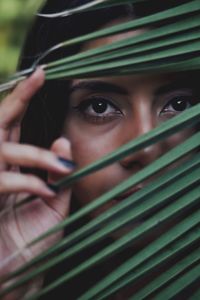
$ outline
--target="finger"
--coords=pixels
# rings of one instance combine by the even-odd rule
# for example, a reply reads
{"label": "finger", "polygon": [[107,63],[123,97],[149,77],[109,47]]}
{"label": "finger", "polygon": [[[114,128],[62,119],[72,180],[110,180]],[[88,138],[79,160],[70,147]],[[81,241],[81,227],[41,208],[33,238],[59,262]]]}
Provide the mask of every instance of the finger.
{"label": "finger", "polygon": [[34,168],[38,168],[46,170],[50,172],[54,172],[60,174],[64,174],[62,175],[68,174],[68,168],[63,165],[59,160],[56,154],[50,151],[37,147],[29,145],[10,143],[4,142],[0,147],[0,167],[6,164],[10,165],[27,167]]}
{"label": "finger", "polygon": [[1,102],[0,107],[0,125],[1,131],[0,140],[5,139],[8,134],[8,130],[19,125],[21,121],[29,103],[31,98],[36,92],[43,84],[45,79],[43,70],[39,68],[35,71],[33,75],[19,84],[14,90],[11,94],[10,94]]}
{"label": "finger", "polygon": [[[62,159],[64,164],[69,166],[68,167],[68,174],[69,174],[74,171],[75,165],[73,161],[72,162],[71,146],[68,140],[64,138],[58,138],[53,144],[51,148],[52,153],[53,152]],[[62,218],[66,217],[67,214],[68,216],[69,211],[71,194],[71,190],[70,189],[66,189],[61,191],[60,191],[57,196],[53,201],[48,201],[48,205],[50,205],[53,209],[57,211]],[[48,181],[52,183],[60,179],[61,175],[54,172],[49,173],[49,179]]]}
{"label": "finger", "polygon": [[[21,125],[19,122],[18,125],[16,124],[17,125],[12,128],[10,129],[12,130],[8,130],[9,136],[8,134],[5,138],[4,136],[4,141],[6,141],[6,140],[11,142],[15,142],[15,143],[19,142],[19,140],[21,132]],[[5,133],[5,130],[4,131]],[[4,135],[5,137],[5,134]]]}
{"label": "finger", "polygon": [[47,185],[40,179],[33,175],[27,175],[9,172],[2,172],[0,175],[0,194],[23,193],[23,192],[33,194],[42,197],[55,197],[55,193],[47,187]]}
{"label": "finger", "polygon": [[[58,138],[52,145],[50,150],[54,153],[55,156],[59,158],[60,163],[62,163],[63,167],[64,167],[68,170],[68,174],[74,171],[75,165],[75,164],[72,159],[71,150],[71,146],[69,141],[65,138],[61,137],[62,138]],[[62,174],[57,174],[54,172],[50,172],[49,175],[49,182],[54,182],[58,180],[62,177]]]}

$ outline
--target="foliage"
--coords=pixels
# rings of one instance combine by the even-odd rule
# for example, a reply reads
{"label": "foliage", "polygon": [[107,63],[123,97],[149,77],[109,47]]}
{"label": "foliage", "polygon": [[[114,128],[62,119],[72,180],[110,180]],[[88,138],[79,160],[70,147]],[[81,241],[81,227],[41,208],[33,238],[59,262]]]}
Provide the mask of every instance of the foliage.
{"label": "foliage", "polygon": [[1,0],[0,3],[0,65],[0,78],[3,78],[9,74],[13,73],[16,68],[18,58],[25,34],[29,27],[32,19],[36,10],[41,4],[43,0]]}
{"label": "foliage", "polygon": [[[186,155],[187,159],[177,167],[167,171],[160,177],[151,181],[145,188],[129,197],[123,202],[113,207],[94,220],[90,221],[82,227],[77,229],[58,243],[27,264],[0,281],[4,282],[22,275],[18,280],[1,292],[0,296],[22,285],[58,263],[71,258],[75,253],[79,253],[130,221],[143,220],[141,224],[65,274],[60,278],[34,295],[30,299],[37,299],[61,284],[68,281],[93,266],[125,248],[129,243],[139,239],[144,239],[149,232],[173,219],[172,226],[163,234],[115,270],[104,279],[81,296],[80,300],[104,299],[131,282],[137,283],[138,278],[150,274],[152,270],[176,259],[174,264],[156,278],[149,281],[132,299],[144,299],[156,294],[155,299],[173,299],[199,278],[200,268],[199,234],[200,218],[199,204],[200,192],[199,181],[200,183],[199,169],[200,161],[198,149],[200,145],[200,133],[197,132],[182,144],[173,149],[133,176],[69,217],[57,226],[25,246],[29,248],[55,232],[76,222],[82,217],[87,215],[96,208],[116,197],[131,187],[148,178]],[[200,1],[195,0],[167,11],[115,26],[69,41],[63,41],[62,47],[118,32],[124,32],[129,28],[133,29],[175,17],[179,17],[178,21],[174,21],[130,39],[89,51],[47,64],[45,68],[47,79],[83,77],[91,76],[131,74],[137,72],[154,72],[192,70],[200,69],[199,51]],[[64,188],[75,183],[79,179],[143,148],[158,142],[183,129],[198,124],[200,115],[200,103],[158,127],[87,167],[56,183],[55,187]],[[19,207],[28,201],[35,201],[32,197],[16,205]],[[40,266],[32,271],[31,267],[40,261]],[[191,245],[198,245],[192,248],[191,253],[187,252]],[[107,2],[114,4],[121,1],[113,0]],[[132,53],[137,53],[136,59],[131,57]],[[15,78],[20,79],[21,74],[16,74]],[[20,249],[16,256],[26,249]],[[59,255],[51,256],[59,250]],[[186,251],[185,257],[180,256]],[[182,34],[176,36],[177,31]],[[191,151],[193,155],[187,156]],[[159,41],[154,38],[159,36]],[[55,51],[56,47],[49,50]]]}

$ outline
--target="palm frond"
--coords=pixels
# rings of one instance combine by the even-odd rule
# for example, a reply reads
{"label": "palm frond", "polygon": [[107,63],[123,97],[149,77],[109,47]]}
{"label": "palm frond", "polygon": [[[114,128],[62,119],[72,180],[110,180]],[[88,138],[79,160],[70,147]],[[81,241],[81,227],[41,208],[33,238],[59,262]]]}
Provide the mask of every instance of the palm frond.
{"label": "palm frond", "polygon": [[124,4],[135,3],[147,1],[148,0],[118,0],[120,1],[112,0],[93,0],[93,1],[77,7],[62,11],[62,12],[46,14],[42,13],[38,13],[37,15],[41,17],[52,18],[62,17],[66,17],[75,14],[79,14],[79,13],[93,10],[98,9],[104,8],[112,6],[116,6]]}
{"label": "palm frond", "polygon": [[[64,223],[70,224],[70,222],[74,221],[74,218],[79,218],[85,214],[96,208],[100,205],[111,199],[133,186],[154,174],[188,153],[189,153],[200,145],[200,133],[197,133],[190,138],[182,144],[161,157],[143,170],[131,177],[126,181],[112,190],[81,210],[76,214],[67,219]],[[23,277],[16,283],[12,285],[8,288],[1,292],[0,291],[0,296],[9,291],[27,282],[45,270],[52,266],[56,262],[60,262],[60,259],[66,259],[70,255],[70,256],[74,254],[82,249],[79,245],[75,245],[76,250],[73,248],[68,250],[70,254],[66,254],[57,257],[49,263],[45,264],[41,267],[36,270],[31,272],[29,277],[27,274]],[[131,237],[123,239],[121,244],[117,242],[116,251],[120,251],[120,244],[122,248],[127,242]],[[47,235],[52,234],[55,230],[59,230],[67,224],[61,224],[55,228],[47,233]],[[176,122],[174,118],[168,122],[163,123],[163,125],[169,127],[168,123]],[[195,195],[198,197],[194,199],[194,201],[198,200],[200,196],[200,193],[197,193],[195,189]],[[150,226],[151,223],[145,226],[147,231],[151,229],[153,225]],[[170,217],[172,217],[176,210],[169,208],[171,213]],[[40,240],[45,237],[44,235],[32,243],[34,244]],[[89,239],[92,243],[97,241],[93,237]],[[127,219],[129,220],[125,214],[123,217],[125,224]],[[188,111],[179,116],[179,118],[183,117],[186,113],[188,115],[189,109]],[[131,212],[131,216],[132,222],[134,219],[134,214],[135,213]],[[187,205],[192,204],[191,200],[188,204],[188,197],[192,196],[190,194],[187,198]],[[109,253],[116,253],[112,247]],[[155,222],[154,226],[156,226],[158,218],[156,217],[154,222]],[[103,230],[103,235],[106,235],[106,227]],[[185,184],[182,182],[181,185],[182,191]],[[117,225],[119,226],[120,222],[117,218]],[[104,257],[108,257],[107,251]],[[195,107],[191,109],[197,111]],[[149,135],[153,133],[151,132],[146,134]],[[144,210],[141,217],[142,219],[143,213],[145,216]],[[139,139],[144,139],[144,137],[140,137]],[[131,142],[136,144],[137,141]],[[135,235],[135,231],[131,234]],[[116,151],[120,153],[119,149]],[[181,203],[182,203],[182,198],[180,199]],[[109,230],[108,233],[113,232]],[[139,232],[141,235],[142,237],[142,232]],[[155,195],[153,199],[156,199]],[[155,129],[156,131],[159,127]],[[192,178],[194,176],[190,175]],[[68,178],[68,183],[70,180]],[[160,201],[163,199],[161,197]],[[157,207],[155,203],[153,204]],[[179,207],[182,209],[184,207]],[[18,275],[20,273],[15,273]],[[113,155],[112,153],[111,159]],[[189,182],[187,178],[187,182]],[[166,216],[166,212],[164,215]],[[115,228],[111,230],[115,230]],[[177,190],[178,192],[178,185]]]}
{"label": "palm frond", "polygon": [[[132,21],[126,22],[125,23],[108,28],[100,30],[94,33],[87,34],[87,35],[63,42],[47,50],[30,68],[19,73],[12,77],[10,81],[1,85],[0,86],[0,91],[4,91],[9,89],[25,78],[29,74],[33,71],[44,58],[51,53],[65,47],[103,37],[111,35],[141,28],[145,26],[150,26],[154,24],[159,24],[160,21],[172,19],[176,17],[184,17],[184,24],[179,24],[173,23],[173,27],[169,28],[162,27],[158,33],[155,29],[140,37],[134,37],[131,39],[133,44],[147,40],[151,41],[160,36],[165,33],[165,29],[171,30],[175,33],[181,30],[176,27],[183,26],[183,31],[188,29],[183,25],[187,24],[186,19],[188,16],[188,25],[190,22],[191,13],[196,14],[200,11],[200,0],[194,0],[174,8]],[[75,78],[85,76],[94,76],[107,75],[114,73],[117,75],[134,73],[145,72],[145,68],[149,71],[168,71],[167,65],[160,61],[159,62],[160,55],[162,59],[162,53],[158,53],[154,51],[154,56],[155,60],[150,60],[151,64],[148,70],[148,61],[145,60],[146,53],[142,54],[140,59],[131,61],[131,68],[126,68],[130,63],[126,60],[118,66],[119,59],[113,59],[113,62],[106,68],[106,72],[104,72],[105,66],[99,66],[101,72],[95,71],[95,66],[90,68],[85,68],[85,70],[67,72],[63,72],[64,67],[63,64],[68,68],[67,63],[69,61],[59,60],[57,63],[41,65],[47,74],[46,79],[69,78]],[[171,55],[166,49],[166,52],[163,51],[163,59],[166,54],[172,59],[168,63],[170,65],[170,70],[174,70],[178,71],[179,69],[189,70],[194,68],[189,56],[187,62],[187,56],[174,64],[174,58],[177,59],[176,56],[181,54],[181,48],[174,49],[176,50],[171,50]],[[189,49],[184,53],[189,54],[199,51],[199,45],[197,41],[185,46]],[[200,15],[196,15],[196,23],[193,25],[192,29],[199,27],[198,19]],[[54,72],[53,65],[57,65],[54,75],[48,75],[48,68],[51,68],[49,72],[52,74]],[[199,61],[195,59],[194,64],[196,69],[199,69]],[[123,46],[124,48],[128,46],[130,39],[124,41]],[[95,54],[97,59],[101,48],[96,50]],[[103,53],[114,49],[105,48]],[[158,51],[160,47],[154,46]],[[158,66],[157,61],[161,64]],[[120,49],[123,45],[119,45]],[[80,68],[78,64],[76,68]],[[91,58],[91,55],[86,57]],[[114,45],[115,48],[118,44]]]}
{"label": "palm frond", "polygon": [[[153,180],[141,190],[87,223],[82,227],[75,230],[56,244],[17,270],[0,279],[0,284],[12,282],[0,292],[0,297],[27,283],[59,263],[65,261],[102,240],[130,223],[140,223],[136,227],[76,266],[29,298],[30,300],[37,299],[62,284],[71,280],[82,273],[99,264],[136,242],[142,240],[159,227],[165,228],[165,225],[172,221],[171,227],[163,230],[163,234],[143,248],[83,294],[78,300],[101,299],[106,299],[128,285],[138,282],[157,268],[161,270],[159,276],[153,277],[140,289],[130,299],[146,299],[151,296],[155,299],[173,299],[181,294],[186,288],[199,280],[200,276],[200,254],[199,250],[200,234],[200,212],[199,208],[200,190],[200,158],[199,154],[200,138],[200,133],[196,132],[180,145],[171,150],[142,170],[78,211],[50,230],[31,242],[8,258],[8,262],[13,259],[45,238],[77,222],[82,218],[132,187],[161,171],[165,171],[162,175]],[[61,48],[99,38],[156,24],[158,25],[164,20],[169,22],[165,25],[159,26],[140,35],[98,48],[90,50],[43,65],[48,80],[62,78],[72,78],[104,76],[117,76],[147,72],[173,72],[200,69],[200,0],[195,0],[149,16],[101,30],[64,42],[49,49],[27,70],[17,73],[7,83],[0,85],[0,90],[9,89],[19,81],[26,77],[48,54]],[[88,166],[55,183],[55,187],[64,188],[69,187],[82,178],[150,145],[154,144],[184,129],[199,124],[200,110],[200,103],[191,108],[144,135],[125,145]],[[80,13],[84,10],[99,9],[103,7],[122,4],[122,1],[93,1],[85,6],[62,12],[50,17],[64,16],[74,13]],[[34,201],[34,197],[22,201],[15,206],[15,210],[30,201]],[[177,166],[173,164],[184,157],[185,161]],[[161,268],[172,261],[176,261],[166,269]],[[194,293],[194,297],[199,297],[199,290]],[[136,0],[135,2],[144,2],[148,5],[148,1]],[[123,1],[123,3],[133,3],[135,1]],[[8,211],[11,207],[1,213],[1,216]],[[168,165],[172,167],[167,170]]]}

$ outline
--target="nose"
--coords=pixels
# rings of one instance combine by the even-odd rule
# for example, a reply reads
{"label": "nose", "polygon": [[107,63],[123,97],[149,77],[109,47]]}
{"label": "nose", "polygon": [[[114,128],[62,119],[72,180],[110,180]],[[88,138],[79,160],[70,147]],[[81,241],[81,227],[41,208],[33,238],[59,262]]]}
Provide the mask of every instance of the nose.
{"label": "nose", "polygon": [[158,145],[151,145],[133,154],[126,157],[120,161],[121,166],[126,169],[130,169],[141,168],[141,169],[148,165],[154,161],[161,155],[160,146]]}
{"label": "nose", "polygon": [[[138,168],[143,168],[151,163],[157,159],[161,155],[163,151],[161,143],[156,143],[136,152],[121,160],[120,163],[123,168],[130,169]],[[155,126],[154,121],[150,114],[145,113],[145,117],[141,113],[137,114],[137,120],[135,117],[126,129],[124,136],[124,143],[128,143],[129,141],[133,140],[142,135],[148,132],[154,128]]]}

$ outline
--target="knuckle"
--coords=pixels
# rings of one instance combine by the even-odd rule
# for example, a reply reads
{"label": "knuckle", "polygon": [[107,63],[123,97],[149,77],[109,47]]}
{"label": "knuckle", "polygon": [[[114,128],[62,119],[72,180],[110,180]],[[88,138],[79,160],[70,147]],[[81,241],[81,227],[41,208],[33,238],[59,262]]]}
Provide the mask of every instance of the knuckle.
{"label": "knuckle", "polygon": [[31,186],[32,188],[36,188],[36,189],[41,187],[42,184],[40,179],[33,175],[29,174],[27,174],[25,178],[25,184],[27,184],[27,186]]}
{"label": "knuckle", "polygon": [[54,141],[51,146],[51,151],[53,151],[53,152],[57,150],[57,149],[60,145],[60,139],[58,139]]}
{"label": "knuckle", "polygon": [[12,157],[15,153],[15,144],[10,142],[4,142],[0,144],[0,163],[7,163],[12,162],[9,160],[12,160]]}
{"label": "knuckle", "polygon": [[0,159],[3,159],[6,154],[8,145],[7,144],[6,142],[2,142],[4,143],[0,143]]}
{"label": "knuckle", "polygon": [[36,148],[32,148],[32,158],[33,166],[36,166],[38,163],[39,162],[44,160],[45,159],[45,155],[43,150],[39,148],[35,147]]}
{"label": "knuckle", "polygon": [[1,193],[5,190],[6,186],[6,177],[4,173],[2,173],[4,172],[0,173],[0,193]]}
{"label": "knuckle", "polygon": [[70,147],[70,141],[64,137],[59,137],[61,138],[56,139],[53,143],[51,147],[52,152],[53,151],[56,151],[57,149],[65,147],[63,148],[67,149],[65,148],[69,149]]}
{"label": "knuckle", "polygon": [[50,149],[55,155],[60,156],[64,158],[71,158],[72,156],[71,144],[70,143],[66,138],[62,137],[56,140],[55,140]]}

